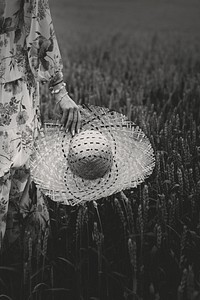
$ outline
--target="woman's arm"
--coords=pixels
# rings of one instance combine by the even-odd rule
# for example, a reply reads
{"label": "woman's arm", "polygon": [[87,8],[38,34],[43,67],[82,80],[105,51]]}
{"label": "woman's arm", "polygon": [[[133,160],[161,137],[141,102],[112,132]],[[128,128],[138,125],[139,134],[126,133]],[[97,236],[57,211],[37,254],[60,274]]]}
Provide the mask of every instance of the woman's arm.
{"label": "woman's arm", "polygon": [[56,99],[63,113],[61,121],[62,125],[68,132],[69,128],[73,136],[80,128],[80,115],[78,107],[72,99],[68,95],[65,88],[61,89],[63,82],[63,76],[62,72],[63,66],[60,52],[54,29],[49,6],[48,0],[38,1],[40,0],[26,0],[24,6],[24,15],[27,45],[29,64],[35,78],[39,81],[49,81],[53,91],[60,89],[60,92],[55,94]]}

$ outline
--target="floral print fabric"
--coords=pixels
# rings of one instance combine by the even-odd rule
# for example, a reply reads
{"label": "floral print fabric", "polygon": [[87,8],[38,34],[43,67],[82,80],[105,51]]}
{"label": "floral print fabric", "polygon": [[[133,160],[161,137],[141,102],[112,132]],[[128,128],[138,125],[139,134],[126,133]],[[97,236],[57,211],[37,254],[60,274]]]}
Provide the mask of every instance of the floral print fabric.
{"label": "floral print fabric", "polygon": [[32,85],[32,80],[39,80],[49,81],[56,73],[61,71],[63,66],[62,65],[60,53],[54,30],[48,3],[48,0],[0,0],[0,59],[1,63],[0,72],[0,81],[1,83],[13,81],[20,78],[24,78],[28,85]]}
{"label": "floral print fabric", "polygon": [[14,243],[19,236],[21,241],[24,233],[24,229],[25,227],[27,232],[31,235],[32,239],[36,241],[38,233],[45,231],[49,224],[49,215],[45,199],[40,191],[36,189],[34,185],[30,180],[30,173],[26,166],[25,166],[14,171],[12,169],[11,174],[0,178],[0,193],[1,197],[0,206],[0,227],[1,231],[0,246],[0,250],[3,244],[2,241],[3,236],[6,230],[6,241],[7,245]]}
{"label": "floral print fabric", "polygon": [[13,82],[1,84],[0,93],[1,100],[0,107],[1,114],[0,115],[0,177],[9,171],[11,167],[13,168],[17,168],[24,165],[28,159],[31,152],[32,143],[36,135],[39,124],[38,103],[34,107],[39,98],[37,85],[28,90],[26,82],[20,79]]}
{"label": "floral print fabric", "polygon": [[[9,198],[11,195],[13,176],[17,169],[22,168],[25,164],[28,171],[28,160],[31,153],[32,144],[37,134],[38,129],[40,125],[39,108],[39,81],[50,81],[62,72],[63,67],[51,17],[48,0],[0,0],[0,228],[1,236],[3,236],[5,231],[5,222],[8,209]],[[22,183],[24,175],[19,180],[18,190],[16,188],[14,198],[20,198],[24,187]]]}
{"label": "floral print fabric", "polygon": [[62,65],[60,53],[55,35],[48,3],[48,0],[0,0],[0,60],[1,64],[0,69],[0,133],[1,137],[0,148],[0,176],[3,176],[11,167],[18,167],[24,164],[30,153],[31,142],[34,138],[37,132],[39,115],[39,102],[38,81],[49,81],[56,76],[56,74],[62,70]]}

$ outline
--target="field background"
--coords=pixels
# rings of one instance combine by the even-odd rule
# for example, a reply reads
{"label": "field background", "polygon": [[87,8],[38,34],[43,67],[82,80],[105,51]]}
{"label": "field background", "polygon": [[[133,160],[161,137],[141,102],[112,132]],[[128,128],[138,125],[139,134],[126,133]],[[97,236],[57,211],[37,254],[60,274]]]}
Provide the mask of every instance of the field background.
{"label": "field background", "polygon": [[60,44],[64,49],[73,46],[75,41],[80,45],[97,43],[119,33],[127,36],[131,38],[138,34],[142,38],[143,35],[154,34],[177,34],[183,37],[199,36],[200,20],[200,2],[196,0],[126,0],[122,1],[118,0],[57,0],[50,0],[51,9],[56,31]]}
{"label": "field background", "polygon": [[[141,127],[150,140],[155,152],[156,166],[152,175],[139,187],[116,194],[101,200],[96,203],[90,202],[82,206],[68,207],[47,199],[51,225],[43,231],[41,226],[44,222],[41,210],[37,204],[21,222],[22,233],[16,242],[2,254],[0,270],[0,299],[23,300],[167,300],[200,300],[200,38],[199,34],[200,22],[200,0],[194,0],[115,0],[50,0],[52,15],[64,63],[64,74],[69,94],[78,103],[88,103],[107,107],[121,112]],[[50,97],[48,86],[41,86],[41,106],[42,120],[56,118],[54,99]],[[35,185],[31,185],[30,196],[34,199]]]}
{"label": "field background", "polygon": [[[75,273],[76,283],[72,292],[74,299],[104,299],[177,300],[199,300],[200,274],[200,212],[200,165],[199,161],[200,99],[199,85],[200,81],[200,38],[199,34],[200,22],[200,2],[196,0],[83,0],[59,0],[51,2],[52,14],[64,62],[64,71],[71,95],[77,102],[102,105],[122,112],[141,127],[150,139],[156,154],[156,170],[148,181],[137,189],[100,202],[97,211],[91,205],[76,210],[76,245],[74,249],[79,249],[73,264],[77,266]],[[46,108],[46,117],[52,115]],[[64,258],[74,257],[69,254]],[[95,259],[93,251],[97,251]]]}

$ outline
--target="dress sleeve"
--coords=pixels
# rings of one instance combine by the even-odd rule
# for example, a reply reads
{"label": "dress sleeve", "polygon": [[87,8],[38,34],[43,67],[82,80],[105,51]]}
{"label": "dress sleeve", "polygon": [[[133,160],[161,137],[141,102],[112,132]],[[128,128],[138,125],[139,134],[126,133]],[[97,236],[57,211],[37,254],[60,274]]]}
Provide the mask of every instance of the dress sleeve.
{"label": "dress sleeve", "polygon": [[59,80],[62,76],[62,72],[63,66],[58,44],[55,34],[54,27],[52,21],[48,0],[24,0],[24,14],[26,37],[26,42],[28,53],[28,58],[30,67],[33,74],[37,81],[46,81],[55,82]]}

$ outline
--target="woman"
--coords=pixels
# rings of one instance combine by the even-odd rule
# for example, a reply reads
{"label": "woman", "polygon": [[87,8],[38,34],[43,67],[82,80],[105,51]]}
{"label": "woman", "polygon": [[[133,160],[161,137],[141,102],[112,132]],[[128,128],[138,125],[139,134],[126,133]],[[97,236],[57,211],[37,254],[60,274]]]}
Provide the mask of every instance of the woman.
{"label": "woman", "polygon": [[[39,103],[39,82],[49,82],[51,92],[55,95],[56,101],[62,112],[61,124],[63,125],[64,130],[70,130],[73,136],[80,129],[80,114],[77,106],[67,93],[63,80],[61,56],[55,34],[48,3],[48,0],[0,0],[0,114],[0,232],[1,242],[4,237],[7,223],[7,234],[9,242],[12,243],[18,235],[18,231],[14,233],[13,229],[17,228],[15,222],[18,222],[19,215],[25,217],[33,208],[32,201],[29,196],[30,178],[28,163],[32,145],[40,126]],[[39,222],[41,226],[45,227],[45,222],[48,222],[48,213],[41,194],[37,191],[37,200],[34,201],[34,209],[38,216],[42,216]],[[13,216],[19,213],[18,220]]]}

